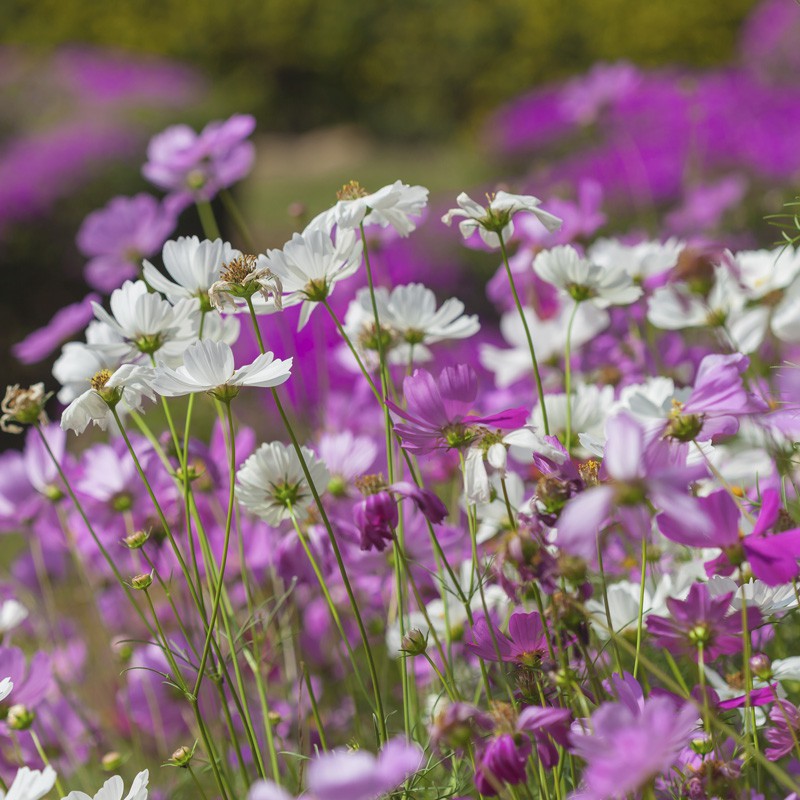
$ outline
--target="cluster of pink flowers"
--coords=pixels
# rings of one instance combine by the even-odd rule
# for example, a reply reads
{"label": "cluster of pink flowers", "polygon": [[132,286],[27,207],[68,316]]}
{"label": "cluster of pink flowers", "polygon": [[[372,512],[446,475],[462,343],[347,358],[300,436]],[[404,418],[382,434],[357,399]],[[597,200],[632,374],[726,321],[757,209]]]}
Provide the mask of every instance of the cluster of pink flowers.
{"label": "cluster of pink flowers", "polygon": [[[248,800],[506,797],[685,800],[795,798],[800,790],[800,664],[793,624],[800,600],[800,500],[795,453],[800,430],[795,394],[800,333],[800,250],[733,250],[704,241],[597,235],[604,218],[565,201],[499,191],[479,203],[462,193],[448,213],[430,215],[427,189],[398,181],[371,192],[353,181],[282,248],[255,252],[239,213],[219,221],[232,242],[220,235],[213,200],[245,175],[253,161],[252,118],[238,115],[202,129],[174,126],[152,140],[143,172],[167,196],[118,198],[86,221],[79,237],[95,294],[60,313],[19,347],[31,362],[61,347],[50,382],[6,389],[0,426],[24,437],[22,448],[0,454],[0,522],[10,570],[0,586],[0,775],[11,800],[58,797],[122,800],[124,772],[130,800],[186,794]],[[458,238],[458,234],[497,272],[485,289],[501,324],[417,280],[401,282],[408,241],[418,235]],[[180,214],[193,203],[205,230],[167,241]]]}

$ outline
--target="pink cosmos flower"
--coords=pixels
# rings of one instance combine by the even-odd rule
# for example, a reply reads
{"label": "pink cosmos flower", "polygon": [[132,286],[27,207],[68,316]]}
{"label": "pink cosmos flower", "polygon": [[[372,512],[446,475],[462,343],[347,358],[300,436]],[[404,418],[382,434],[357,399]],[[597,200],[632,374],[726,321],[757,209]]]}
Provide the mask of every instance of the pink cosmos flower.
{"label": "pink cosmos flower", "polygon": [[511,615],[509,622],[509,635],[507,636],[495,628],[494,637],[489,626],[494,624],[484,618],[477,619],[472,630],[473,641],[465,643],[469,650],[485,660],[495,661],[499,659],[503,661],[528,665],[536,665],[547,651],[547,643],[544,627],[540,616],[537,612],[525,613],[519,612]]}
{"label": "pink cosmos flower", "polygon": [[513,408],[489,416],[468,416],[478,392],[477,375],[470,365],[460,364],[443,369],[437,380],[424,369],[416,370],[413,375],[404,379],[404,393],[407,403],[407,410],[386,399],[387,406],[399,417],[406,421],[395,426],[395,430],[401,439],[403,448],[417,455],[429,453],[439,449],[464,448],[485,432],[485,428],[516,429],[524,425],[528,411],[523,408]]}
{"label": "pink cosmos flower", "polygon": [[255,128],[255,120],[251,115],[237,114],[224,121],[210,122],[199,134],[186,125],[174,125],[152,138],[147,149],[148,160],[142,170],[144,177],[169,193],[169,206],[179,211],[196,200],[209,201],[221,190],[239,181],[249,172],[255,157],[253,142],[246,141]]}

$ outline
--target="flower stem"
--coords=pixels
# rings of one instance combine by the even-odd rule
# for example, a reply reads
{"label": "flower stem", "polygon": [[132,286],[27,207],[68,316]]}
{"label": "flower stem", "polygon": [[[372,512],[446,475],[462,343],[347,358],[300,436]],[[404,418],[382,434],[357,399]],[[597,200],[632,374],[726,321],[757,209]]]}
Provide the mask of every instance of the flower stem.
{"label": "flower stem", "polygon": [[506,270],[515,305],[521,320],[530,352],[540,407],[542,412],[543,425],[546,436],[550,434],[548,418],[546,408],[542,383],[532,337],[522,305],[518,295],[509,261],[505,244],[502,233],[498,233],[499,242],[504,265]]}
{"label": "flower stem", "polygon": [[571,446],[572,430],[571,364],[571,344],[572,332],[577,310],[579,306],[579,302],[575,301],[567,326],[565,349],[565,390],[566,412],[565,439],[565,449],[569,453]]}
{"label": "flower stem", "polygon": [[211,240],[221,238],[221,234],[214,215],[212,207],[210,202],[205,200],[197,200],[196,205],[205,237]]}
{"label": "flower stem", "polygon": [[645,593],[646,570],[647,564],[647,536],[642,537],[641,560],[640,586],[639,595],[639,605],[637,621],[636,638],[636,649],[634,661],[633,674],[634,679],[637,677],[642,640]]}

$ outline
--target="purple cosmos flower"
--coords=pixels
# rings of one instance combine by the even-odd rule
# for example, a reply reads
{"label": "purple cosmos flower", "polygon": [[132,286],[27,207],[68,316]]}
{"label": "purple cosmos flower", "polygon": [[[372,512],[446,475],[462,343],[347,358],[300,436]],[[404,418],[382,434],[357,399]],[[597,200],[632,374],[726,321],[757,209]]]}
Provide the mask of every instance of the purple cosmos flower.
{"label": "purple cosmos flower", "polygon": [[396,497],[409,498],[431,523],[438,524],[447,516],[447,509],[439,498],[432,492],[407,482],[398,482],[364,497],[353,509],[354,520],[361,534],[361,549],[366,551],[374,548],[380,551],[384,550],[387,543],[393,541],[393,533],[399,521],[398,507]]}
{"label": "purple cosmos flower", "polygon": [[[681,653],[697,658],[702,647],[705,662],[713,661],[720,656],[741,652],[743,646],[742,635],[742,615],[737,611],[731,612],[730,603],[733,593],[712,597],[706,584],[694,583],[685,601],[669,598],[666,602],[671,618],[651,614],[646,620],[647,630],[654,638],[656,644],[669,649],[674,653]],[[748,629],[752,630],[762,619],[758,608],[747,608]]]}
{"label": "purple cosmos flower", "polygon": [[800,710],[787,700],[777,700],[769,714],[769,726],[766,730],[765,737],[770,745],[764,752],[768,759],[775,761],[790,753],[795,747],[800,735]]}
{"label": "purple cosmos flower", "polygon": [[31,364],[39,362],[48,356],[66,340],[70,338],[76,333],[83,330],[93,318],[93,312],[92,303],[102,301],[99,295],[92,293],[79,302],[71,304],[59,310],[45,326],[34,331],[18,343],[12,346],[11,351],[19,361],[25,364]]}
{"label": "purple cosmos flower", "polygon": [[82,253],[90,258],[85,270],[86,279],[91,286],[103,292],[110,292],[128,280],[138,277],[141,258],[153,256],[161,247],[175,227],[176,219],[156,198],[142,192],[132,197],[115,197],[102,209],[93,212],[86,217],[77,235],[77,244]]}
{"label": "purple cosmos flower", "polygon": [[424,369],[416,370],[413,375],[404,379],[404,393],[407,403],[406,411],[388,399],[386,403],[393,412],[407,422],[395,425],[395,430],[401,439],[403,448],[417,455],[429,453],[437,449],[463,448],[480,436],[486,428],[515,429],[524,425],[528,412],[523,408],[516,408],[486,416],[467,416],[477,396],[478,389],[477,376],[473,368],[465,364],[444,368],[437,380]]}
{"label": "purple cosmos flower", "polygon": [[698,501],[712,524],[712,530],[706,535],[698,535],[688,530],[674,518],[659,518],[659,526],[664,536],[676,542],[692,547],[720,547],[723,551],[722,555],[707,563],[706,568],[709,575],[717,574],[728,575],[745,561],[749,562],[753,575],[771,587],[788,583],[800,573],[800,528],[793,528],[769,534],[779,521],[782,512],[780,496],[776,489],[768,488],[762,494],[760,510],[752,531],[749,535],[743,536],[740,530],[741,516],[738,506],[725,490],[720,490]]}
{"label": "purple cosmos flower", "polygon": [[236,114],[224,121],[215,121],[208,124],[199,134],[186,125],[174,125],[152,138],[147,149],[148,162],[142,168],[143,175],[154,184],[168,192],[171,207],[180,210],[196,200],[210,200],[221,190],[241,180],[249,171],[254,160],[255,152],[253,144],[246,140],[255,129],[255,119],[249,115]]}
{"label": "purple cosmos flower", "polygon": [[566,748],[569,744],[569,737],[570,723],[572,715],[570,709],[548,707],[530,706],[521,711],[517,721],[517,731],[523,731],[532,736],[535,744],[540,761],[545,768],[551,769],[558,764],[559,756],[556,745]]}
{"label": "purple cosmos flower", "polygon": [[467,642],[467,646],[473,653],[486,660],[512,662],[532,666],[538,665],[542,657],[547,651],[547,643],[543,623],[538,612],[524,613],[518,612],[511,615],[509,622],[509,635],[507,636],[495,628],[493,637],[490,628],[491,622],[483,618],[477,619],[472,630],[473,642]]}
{"label": "purple cosmos flower", "polygon": [[706,356],[700,364],[693,389],[687,400],[682,403],[675,402],[675,406],[665,432],[680,441],[690,441],[694,439],[711,440],[735,434],[738,430],[740,417],[767,411],[767,404],[745,389],[742,378],[749,365],[749,358],[739,353],[726,355],[714,354]]}
{"label": "purple cosmos flower", "polygon": [[526,737],[517,737],[507,732],[491,739],[483,751],[476,767],[475,778],[475,786],[482,795],[495,796],[501,792],[504,784],[516,785],[522,783],[526,778],[526,768],[528,759],[532,751],[531,741]]}
{"label": "purple cosmos flower", "polygon": [[23,651],[15,647],[0,647],[0,673],[10,678],[13,686],[10,696],[4,701],[4,705],[21,704],[35,711],[36,706],[43,701],[53,685],[51,663],[50,657],[45,652],[38,652],[33,655],[29,664]]}
{"label": "purple cosmos flower", "polygon": [[570,738],[575,754],[587,763],[583,776],[584,784],[578,795],[583,800],[621,800],[648,784],[671,767],[688,741],[696,725],[697,711],[691,703],[678,708],[668,697],[652,697],[643,701],[641,707],[635,710],[623,703],[605,703],[591,715],[590,730],[572,732]]}
{"label": "purple cosmos flower", "polygon": [[[396,788],[421,767],[423,755],[419,747],[398,737],[387,742],[377,757],[367,752],[359,750],[351,752],[332,751],[312,760],[308,768],[308,787],[311,800],[374,800]],[[269,781],[258,781],[250,790],[247,800],[290,800],[292,796]]]}
{"label": "purple cosmos flower", "polygon": [[621,413],[606,422],[607,443],[604,454],[603,467],[611,480],[578,494],[569,501],[558,520],[557,543],[565,551],[590,560],[595,556],[597,534],[612,519],[618,521],[624,531],[638,539],[648,535],[651,527],[649,503],[661,510],[663,517],[673,518],[686,529],[701,535],[710,531],[710,522],[696,500],[687,491],[688,485],[706,473],[702,465],[692,467],[682,464],[675,449],[666,440],[656,440],[646,447],[646,432],[632,417]]}

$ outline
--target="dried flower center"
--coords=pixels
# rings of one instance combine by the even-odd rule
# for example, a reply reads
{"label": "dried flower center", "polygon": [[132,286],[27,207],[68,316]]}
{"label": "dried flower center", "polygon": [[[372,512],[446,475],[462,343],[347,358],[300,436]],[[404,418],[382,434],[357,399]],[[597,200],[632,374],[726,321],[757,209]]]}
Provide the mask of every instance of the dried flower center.
{"label": "dried flower center", "polygon": [[355,480],[355,484],[359,491],[365,496],[374,495],[386,488],[386,484],[382,474],[365,474]]}
{"label": "dried flower center", "polygon": [[0,419],[0,429],[9,433],[19,433],[23,430],[20,424],[27,425],[38,422],[43,424],[47,423],[47,416],[44,411],[44,406],[51,395],[44,392],[44,383],[38,383],[28,388],[22,388],[18,385],[8,386],[4,397],[0,405],[1,414]]}
{"label": "dried flower center", "polygon": [[369,193],[357,180],[352,180],[343,185],[336,195],[338,200],[353,200],[365,197],[369,195]]}
{"label": "dried flower center", "polygon": [[220,273],[220,280],[235,284],[243,285],[246,281],[248,277],[255,269],[257,261],[257,255],[243,254],[224,264]]}
{"label": "dried flower center", "polygon": [[111,377],[113,373],[108,369],[100,369],[90,380],[91,387],[94,391],[99,392],[104,388]]}
{"label": "dried flower center", "polygon": [[595,486],[599,484],[599,480],[598,476],[600,463],[597,459],[590,459],[579,466],[578,470],[581,478],[586,486]]}

